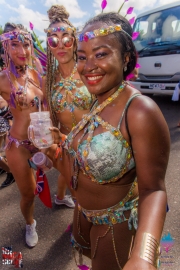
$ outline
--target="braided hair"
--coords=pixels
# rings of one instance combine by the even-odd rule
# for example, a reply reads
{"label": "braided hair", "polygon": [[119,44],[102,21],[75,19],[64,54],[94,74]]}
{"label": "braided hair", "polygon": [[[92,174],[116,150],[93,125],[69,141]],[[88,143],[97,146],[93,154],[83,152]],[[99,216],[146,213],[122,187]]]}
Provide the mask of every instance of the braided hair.
{"label": "braided hair", "polygon": [[126,78],[134,69],[136,65],[137,59],[137,52],[131,37],[133,32],[132,28],[128,20],[118,13],[114,12],[110,12],[108,13],[102,13],[92,18],[88,21],[86,23],[83,28],[83,30],[86,26],[91,25],[95,24],[93,23],[101,22],[109,26],[112,25],[121,25],[122,29],[126,32],[120,31],[119,31],[112,33],[116,38],[119,43],[120,47],[120,50],[122,58],[123,59],[126,53],[130,53],[130,60],[127,64],[127,70],[123,72],[123,79],[127,79]]}
{"label": "braided hair", "polygon": [[[4,27],[3,33],[12,32],[10,31],[19,30],[23,30],[21,31],[29,33],[28,31],[22,24],[18,24],[7,22]],[[8,53],[8,41],[5,41],[3,44],[5,59],[5,63],[6,67],[8,67],[11,59],[10,58],[10,57]],[[33,57],[34,55],[33,46],[32,42],[30,42],[31,44],[31,53]],[[30,59],[30,61],[29,65],[32,66],[32,59]]]}
{"label": "braided hair", "polygon": [[[46,95],[49,109],[52,116],[53,125],[58,127],[58,123],[56,115],[52,107],[51,90],[53,85],[55,81],[55,73],[57,66],[57,62],[50,49],[48,43],[47,44],[47,64],[46,83]],[[68,19],[69,18],[69,14],[63,5],[54,5],[47,11],[50,23],[49,27],[50,27],[54,24],[60,22],[62,22],[70,26],[70,27],[74,27]],[[77,47],[76,40],[74,33],[72,35],[74,38],[74,46]],[[77,55],[75,51],[75,61],[77,61]]]}

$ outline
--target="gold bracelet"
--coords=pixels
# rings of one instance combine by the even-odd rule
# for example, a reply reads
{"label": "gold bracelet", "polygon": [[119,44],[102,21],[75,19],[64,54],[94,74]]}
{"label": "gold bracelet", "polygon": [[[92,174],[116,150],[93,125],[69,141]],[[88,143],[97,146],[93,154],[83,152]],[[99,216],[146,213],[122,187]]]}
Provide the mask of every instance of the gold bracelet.
{"label": "gold bracelet", "polygon": [[143,237],[140,254],[140,258],[144,259],[145,260],[151,264],[157,269],[159,267],[159,263],[160,247],[158,241],[149,233],[144,232]]}

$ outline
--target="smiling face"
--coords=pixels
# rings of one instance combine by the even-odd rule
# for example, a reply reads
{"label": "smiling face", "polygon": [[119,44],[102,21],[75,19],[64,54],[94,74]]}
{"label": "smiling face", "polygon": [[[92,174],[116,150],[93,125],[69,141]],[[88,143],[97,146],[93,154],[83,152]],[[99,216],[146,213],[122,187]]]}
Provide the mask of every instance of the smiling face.
{"label": "smiling face", "polygon": [[[88,40],[88,42],[78,42],[78,48],[77,52],[78,56],[78,63],[77,68],[83,82],[87,87],[91,94],[100,95],[110,91],[110,93],[115,91],[122,82],[123,78],[124,59],[122,59],[121,52],[121,47],[119,43],[113,34],[101,37],[98,37]],[[92,25],[88,25],[82,32],[90,32],[103,26],[105,26],[99,23],[95,23]]]}
{"label": "smiling face", "polygon": [[22,42],[17,39],[13,39],[8,41],[8,53],[11,59],[17,67],[18,66],[23,66],[28,64],[30,59],[31,53],[31,44],[29,40],[27,39],[24,40],[24,42]]}
{"label": "smiling face", "polygon": [[[51,51],[54,56],[58,61],[61,64],[67,63],[73,60],[74,62],[74,52],[76,49],[74,43],[75,45],[75,41],[73,36],[73,32],[61,31],[56,31],[58,32],[53,32],[47,36],[51,39],[49,39],[48,45]],[[51,26],[51,27],[56,28],[61,27],[65,27],[65,29],[68,25],[64,23],[56,23]]]}

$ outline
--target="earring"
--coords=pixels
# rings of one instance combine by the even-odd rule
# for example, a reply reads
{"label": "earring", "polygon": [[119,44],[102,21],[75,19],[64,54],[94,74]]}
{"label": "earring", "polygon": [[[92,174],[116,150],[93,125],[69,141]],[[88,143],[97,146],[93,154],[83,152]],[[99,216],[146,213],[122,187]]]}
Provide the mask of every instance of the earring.
{"label": "earring", "polygon": [[127,70],[127,66],[124,67],[124,72],[128,71]]}

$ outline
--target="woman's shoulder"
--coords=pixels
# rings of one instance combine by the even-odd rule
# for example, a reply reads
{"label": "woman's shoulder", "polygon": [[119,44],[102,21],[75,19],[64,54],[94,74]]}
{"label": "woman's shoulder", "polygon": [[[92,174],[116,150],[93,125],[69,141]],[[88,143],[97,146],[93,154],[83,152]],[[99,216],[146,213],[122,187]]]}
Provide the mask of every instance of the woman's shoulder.
{"label": "woman's shoulder", "polygon": [[7,79],[7,75],[6,72],[8,71],[4,70],[1,70],[0,73],[0,78],[1,80],[6,79]]}
{"label": "woman's shoulder", "polygon": [[0,72],[0,93],[4,92],[4,89],[7,88],[7,84],[9,81],[7,76],[7,72],[8,71],[4,70]]}
{"label": "woman's shoulder", "polygon": [[147,96],[142,94],[139,90],[135,89],[133,86],[129,85],[127,85],[127,88],[128,102],[130,102],[132,103],[131,107],[135,110],[136,108],[136,110],[141,112],[143,109],[143,111],[145,110],[149,111],[150,110],[154,110],[154,108],[159,108],[155,102],[154,101],[154,100]]}
{"label": "woman's shoulder", "polygon": [[145,125],[156,124],[160,123],[165,122],[164,116],[163,115],[159,107],[153,99],[145,95],[141,94],[141,92],[129,85],[127,87],[127,93],[126,104],[127,112],[128,122],[134,126],[138,127],[142,125],[147,126]]}
{"label": "woman's shoulder", "polygon": [[29,68],[29,76],[36,84],[37,85],[42,89],[43,77],[43,76],[40,72],[33,68]]}
{"label": "woman's shoulder", "polygon": [[28,74],[29,72],[30,76],[32,76],[34,80],[38,79],[38,77],[42,77],[41,73],[39,72],[35,69],[31,67],[28,68]]}

